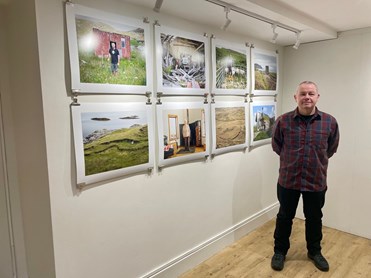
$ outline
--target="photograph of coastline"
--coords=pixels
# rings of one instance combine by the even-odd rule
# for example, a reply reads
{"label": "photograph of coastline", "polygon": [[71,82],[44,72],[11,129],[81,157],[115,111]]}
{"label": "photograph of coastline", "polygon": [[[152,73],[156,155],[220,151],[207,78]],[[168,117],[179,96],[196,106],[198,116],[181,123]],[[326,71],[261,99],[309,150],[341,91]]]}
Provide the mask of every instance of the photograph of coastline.
{"label": "photograph of coastline", "polygon": [[81,114],[83,137],[84,146],[85,168],[86,175],[90,175],[122,168],[129,167],[145,163],[148,163],[148,128],[145,110],[137,113],[116,111],[114,112],[89,112]]}
{"label": "photograph of coastline", "polygon": [[153,155],[152,144],[153,136],[151,114],[152,108],[144,103],[126,103],[98,104],[86,103],[79,106],[71,106],[72,110],[75,148],[78,180],[78,183],[88,183],[91,181],[97,181],[145,170],[153,166]]}

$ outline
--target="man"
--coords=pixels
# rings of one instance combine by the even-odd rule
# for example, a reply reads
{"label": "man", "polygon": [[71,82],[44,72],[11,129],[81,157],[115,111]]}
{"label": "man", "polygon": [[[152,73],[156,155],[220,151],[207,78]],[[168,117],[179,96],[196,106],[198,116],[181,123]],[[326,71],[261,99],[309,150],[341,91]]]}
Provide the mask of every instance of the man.
{"label": "man", "polygon": [[116,42],[111,41],[110,43],[110,47],[109,52],[111,59],[111,70],[112,74],[116,75],[118,70],[119,60],[119,52],[117,48],[116,47]]}
{"label": "man", "polygon": [[284,263],[290,244],[289,239],[300,195],[302,194],[305,219],[305,234],[307,246],[307,255],[321,271],[329,271],[329,264],[321,253],[322,227],[322,207],[324,206],[327,187],[326,179],[327,175],[328,160],[337,150],[339,139],[339,131],[336,119],[329,114],[319,111],[316,104],[320,96],[317,85],[310,81],[303,81],[299,85],[294,96],[297,106],[295,110],[281,115],[274,124],[272,138],[272,148],[280,157],[280,164],[277,188],[277,195],[280,205],[276,220],[276,226],[274,234],[274,253],[270,266],[275,270],[283,270]]}
{"label": "man", "polygon": [[185,147],[185,151],[190,151],[190,140],[191,132],[190,127],[187,120],[184,120],[184,124],[182,129],[182,133],[184,140]]}

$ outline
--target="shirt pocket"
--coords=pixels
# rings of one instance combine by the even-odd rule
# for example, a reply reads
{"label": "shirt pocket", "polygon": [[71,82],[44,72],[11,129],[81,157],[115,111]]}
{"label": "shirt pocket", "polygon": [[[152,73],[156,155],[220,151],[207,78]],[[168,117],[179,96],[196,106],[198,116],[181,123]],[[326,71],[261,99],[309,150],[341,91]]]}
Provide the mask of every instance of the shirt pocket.
{"label": "shirt pocket", "polygon": [[312,134],[312,136],[311,141],[313,146],[318,149],[327,150],[328,145],[329,131],[325,130],[315,130]]}

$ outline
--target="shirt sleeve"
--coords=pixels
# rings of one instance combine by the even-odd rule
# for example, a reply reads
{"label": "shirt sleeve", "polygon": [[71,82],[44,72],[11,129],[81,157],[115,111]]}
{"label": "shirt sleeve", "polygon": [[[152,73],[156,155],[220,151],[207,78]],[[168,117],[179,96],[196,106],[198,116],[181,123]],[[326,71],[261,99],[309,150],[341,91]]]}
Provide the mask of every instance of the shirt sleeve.
{"label": "shirt sleeve", "polygon": [[339,143],[339,139],[340,137],[338,124],[336,120],[334,119],[331,129],[331,132],[328,141],[328,146],[327,153],[329,159],[337,150]]}
{"label": "shirt sleeve", "polygon": [[281,132],[280,123],[281,118],[279,117],[276,121],[273,126],[272,135],[272,145],[273,151],[280,155],[283,142],[283,137]]}

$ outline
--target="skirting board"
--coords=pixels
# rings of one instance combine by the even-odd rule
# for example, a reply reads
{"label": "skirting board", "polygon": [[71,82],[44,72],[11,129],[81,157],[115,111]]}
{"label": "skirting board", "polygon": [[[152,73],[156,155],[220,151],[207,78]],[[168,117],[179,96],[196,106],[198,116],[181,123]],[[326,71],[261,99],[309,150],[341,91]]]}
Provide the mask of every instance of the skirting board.
{"label": "skirting board", "polygon": [[267,222],[276,216],[280,204],[276,202],[233,226],[184,253],[142,276],[142,278],[161,278],[176,277],[199,264],[221,250]]}

